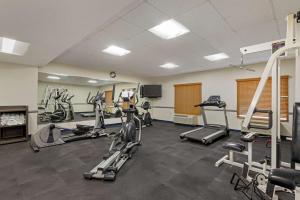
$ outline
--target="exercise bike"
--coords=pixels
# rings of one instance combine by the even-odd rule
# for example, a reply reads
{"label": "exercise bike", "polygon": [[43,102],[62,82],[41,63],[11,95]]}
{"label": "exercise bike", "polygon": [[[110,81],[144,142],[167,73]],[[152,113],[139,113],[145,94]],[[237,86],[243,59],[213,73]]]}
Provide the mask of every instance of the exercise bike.
{"label": "exercise bike", "polygon": [[[149,111],[150,108],[151,110],[151,106],[149,102],[147,101],[146,101],[141,104],[141,107],[145,112],[141,114],[140,115],[137,108],[136,110],[136,114],[141,121],[142,126],[143,128],[146,127],[152,126],[152,119],[151,115]],[[137,124],[137,128],[139,128],[138,126],[138,122]]]}
{"label": "exercise bike", "polygon": [[76,129],[65,131],[65,129],[54,124],[50,124],[44,127],[31,136],[31,140],[30,144],[32,149],[37,152],[42,148],[56,145],[65,144],[65,143],[84,139],[95,138],[103,136],[107,136],[115,133],[107,133],[105,130],[105,126],[102,106],[103,102],[103,93],[99,93],[95,98],[96,108],[96,116],[95,123],[94,127],[86,125],[76,125],[77,127]]}
{"label": "exercise bike", "polygon": [[[112,136],[112,142],[108,154],[104,156],[102,161],[90,171],[83,174],[85,179],[102,179],[106,181],[114,181],[118,172],[128,159],[130,159],[136,150],[137,146],[141,144],[141,120],[135,115],[136,109],[134,105],[130,105],[127,109],[123,107],[123,112],[126,116],[126,122],[123,121],[123,117],[121,116],[122,123],[122,127],[119,133]],[[130,102],[134,96],[134,92],[127,90],[123,90],[120,95],[123,101],[123,104],[130,104]],[[135,120],[139,121],[139,128],[138,132],[136,129],[136,124]]]}

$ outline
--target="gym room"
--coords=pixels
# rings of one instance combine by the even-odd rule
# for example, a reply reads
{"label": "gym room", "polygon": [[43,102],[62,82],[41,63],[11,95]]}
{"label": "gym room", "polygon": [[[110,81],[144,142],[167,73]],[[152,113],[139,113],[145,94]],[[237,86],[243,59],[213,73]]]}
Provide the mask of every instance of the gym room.
{"label": "gym room", "polygon": [[0,200],[215,200],[300,200],[300,0],[97,0],[58,0],[0,0]]}

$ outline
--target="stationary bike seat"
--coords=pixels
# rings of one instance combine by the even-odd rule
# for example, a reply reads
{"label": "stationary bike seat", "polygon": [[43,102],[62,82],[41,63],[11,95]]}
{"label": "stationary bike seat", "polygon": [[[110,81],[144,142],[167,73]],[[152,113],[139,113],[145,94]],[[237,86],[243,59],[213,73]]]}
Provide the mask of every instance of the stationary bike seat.
{"label": "stationary bike seat", "polygon": [[224,146],[221,146],[225,149],[239,152],[243,152],[246,148],[245,145],[238,143],[230,142],[228,142],[222,145]]}

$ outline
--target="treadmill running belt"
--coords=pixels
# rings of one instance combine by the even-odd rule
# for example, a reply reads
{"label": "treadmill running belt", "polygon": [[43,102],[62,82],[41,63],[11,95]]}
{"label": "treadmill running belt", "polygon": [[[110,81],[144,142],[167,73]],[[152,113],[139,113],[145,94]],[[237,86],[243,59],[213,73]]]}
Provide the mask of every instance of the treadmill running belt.
{"label": "treadmill running belt", "polygon": [[223,129],[211,127],[206,127],[197,131],[189,133],[190,134],[185,135],[185,137],[192,140],[196,140],[205,143],[210,143],[214,140],[224,135],[226,135],[226,129]]}

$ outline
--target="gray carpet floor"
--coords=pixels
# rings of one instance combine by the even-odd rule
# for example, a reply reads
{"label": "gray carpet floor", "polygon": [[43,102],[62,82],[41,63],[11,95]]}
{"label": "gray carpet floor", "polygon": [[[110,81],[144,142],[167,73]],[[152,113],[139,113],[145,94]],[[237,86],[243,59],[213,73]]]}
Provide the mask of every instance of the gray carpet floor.
{"label": "gray carpet floor", "polygon": [[[238,200],[245,199],[241,193],[235,192],[229,182],[233,172],[240,169],[224,165],[219,168],[214,167],[214,162],[227,153],[221,146],[226,141],[239,141],[239,132],[231,132],[230,137],[224,138],[208,146],[193,142],[181,141],[178,136],[183,131],[191,130],[191,127],[156,121],[153,127],[143,129],[142,144],[132,159],[127,162],[118,174],[115,182],[105,182],[98,180],[85,180],[82,176],[83,172],[88,171],[98,163],[109,147],[111,141],[107,138],[102,138],[78,141],[59,146],[42,149],[39,153],[34,153],[26,142],[0,146],[0,199],[7,200],[64,200],[68,199],[77,200],[174,200],[214,200],[218,199],[227,200],[234,199]],[[254,145],[255,152],[254,159],[261,159],[264,155],[269,153],[269,149],[265,149],[265,139],[260,139]],[[288,144],[284,144],[284,159],[289,160]]]}

